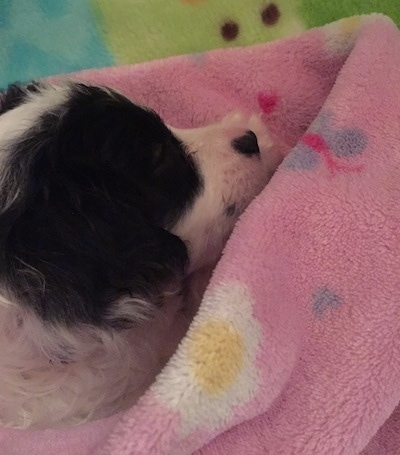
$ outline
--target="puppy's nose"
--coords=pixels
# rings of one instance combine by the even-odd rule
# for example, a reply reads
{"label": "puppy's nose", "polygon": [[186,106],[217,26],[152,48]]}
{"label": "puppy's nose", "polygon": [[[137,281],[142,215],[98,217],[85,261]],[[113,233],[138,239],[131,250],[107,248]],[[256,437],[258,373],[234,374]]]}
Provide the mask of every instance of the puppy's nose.
{"label": "puppy's nose", "polygon": [[233,149],[238,152],[245,155],[250,155],[259,154],[260,152],[258,144],[256,134],[252,131],[248,130],[243,136],[233,139],[231,144]]}

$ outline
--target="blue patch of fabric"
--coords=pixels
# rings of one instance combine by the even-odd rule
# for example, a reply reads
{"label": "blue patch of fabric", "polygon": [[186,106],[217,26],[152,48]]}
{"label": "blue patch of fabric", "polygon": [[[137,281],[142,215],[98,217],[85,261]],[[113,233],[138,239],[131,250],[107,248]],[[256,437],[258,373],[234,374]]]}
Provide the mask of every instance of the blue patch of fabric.
{"label": "blue patch of fabric", "polygon": [[299,143],[288,155],[282,163],[281,168],[285,169],[296,170],[310,170],[317,166],[319,158],[317,153],[311,148],[304,144]]}
{"label": "blue patch of fabric", "polygon": [[113,65],[114,60],[102,41],[97,26],[95,17],[88,2],[80,0],[1,0],[0,5],[0,86],[5,86],[12,82],[19,81],[23,82],[52,75],[85,69]]}
{"label": "blue patch of fabric", "polygon": [[342,304],[342,300],[340,296],[332,290],[325,286],[317,289],[313,296],[313,302],[312,300],[313,310],[314,314],[318,317],[322,317],[328,309],[333,309],[338,307]]}

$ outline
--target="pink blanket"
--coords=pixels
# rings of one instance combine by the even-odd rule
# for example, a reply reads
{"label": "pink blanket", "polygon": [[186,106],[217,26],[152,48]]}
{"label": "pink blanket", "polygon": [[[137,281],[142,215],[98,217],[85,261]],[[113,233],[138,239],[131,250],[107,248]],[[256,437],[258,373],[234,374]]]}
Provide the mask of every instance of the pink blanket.
{"label": "pink blanket", "polygon": [[81,73],[80,78],[114,86],[136,100],[154,106],[170,124],[180,127],[198,126],[210,122],[236,108],[264,112],[266,124],[292,149],[266,189],[254,200],[238,224],[217,267],[196,318],[174,357],[137,405],[121,415],[75,428],[37,432],[6,430],[0,432],[1,454],[46,455],[100,455],[227,454],[315,455],[333,454],[394,455],[400,453],[400,304],[400,33],[392,22],[381,15],[348,18],[292,39],[246,48],[217,51],[139,65]]}

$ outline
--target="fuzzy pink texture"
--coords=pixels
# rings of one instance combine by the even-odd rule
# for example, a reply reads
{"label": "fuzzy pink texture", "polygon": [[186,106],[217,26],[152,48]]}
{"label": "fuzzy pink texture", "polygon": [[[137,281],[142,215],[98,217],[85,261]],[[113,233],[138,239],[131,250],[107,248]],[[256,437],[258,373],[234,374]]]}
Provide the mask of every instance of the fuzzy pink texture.
{"label": "fuzzy pink texture", "polygon": [[[219,288],[241,282],[252,298],[253,316],[263,328],[256,359],[259,383],[247,402],[235,407],[227,420],[211,429],[205,421],[189,433],[180,432],[180,415],[161,404],[152,388],[135,407],[116,417],[75,428],[37,432],[0,430],[1,455],[166,454],[237,455],[293,455],[328,454],[397,455],[400,451],[400,271],[400,34],[394,24],[384,16],[372,15],[355,22],[341,22],[310,31],[300,37],[247,48],[216,51],[206,54],[201,62],[189,56],[132,66],[80,73],[80,79],[116,87],[133,99],[157,109],[168,123],[178,127],[201,126],[239,107],[253,111],[264,110],[267,126],[293,149],[263,192],[254,200],[238,224],[211,281],[203,311],[210,311],[220,303]],[[210,415],[219,412],[210,405]]]}

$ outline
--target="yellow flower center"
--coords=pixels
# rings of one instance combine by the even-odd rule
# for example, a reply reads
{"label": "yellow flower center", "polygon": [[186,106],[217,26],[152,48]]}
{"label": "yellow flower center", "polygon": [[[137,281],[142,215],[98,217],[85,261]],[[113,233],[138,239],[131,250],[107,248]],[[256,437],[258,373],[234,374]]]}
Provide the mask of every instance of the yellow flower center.
{"label": "yellow flower center", "polygon": [[191,370],[199,386],[210,395],[215,395],[220,393],[227,389],[234,381],[237,377],[241,369],[243,363],[244,349],[244,344],[241,335],[228,323],[221,321],[211,321],[197,327],[191,335],[188,354]]}

